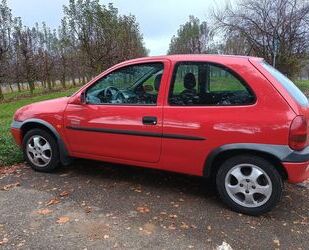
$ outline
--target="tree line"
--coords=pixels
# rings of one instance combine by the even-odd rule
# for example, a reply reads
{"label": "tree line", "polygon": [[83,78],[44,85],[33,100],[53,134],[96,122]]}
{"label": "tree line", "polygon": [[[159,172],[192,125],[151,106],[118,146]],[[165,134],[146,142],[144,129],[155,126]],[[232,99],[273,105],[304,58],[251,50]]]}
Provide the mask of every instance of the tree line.
{"label": "tree line", "polygon": [[64,16],[58,29],[52,29],[44,23],[30,27],[24,26],[20,17],[13,17],[11,10],[8,6],[6,0],[1,0],[0,5],[0,100],[4,99],[1,86],[6,85],[17,84],[18,91],[21,91],[22,83],[26,83],[31,93],[35,90],[35,83],[39,82],[45,90],[52,90],[55,86],[57,81],[61,82],[62,87],[66,88],[69,81],[73,86],[80,82],[84,83],[91,78],[110,66],[127,59],[146,56],[147,52],[135,16],[131,15],[120,15],[117,9],[111,4],[101,5],[99,0],[70,0],[68,6],[64,6]]}
{"label": "tree line", "polygon": [[[1,0],[0,5],[0,102],[4,97],[1,86],[16,86],[19,92],[25,84],[32,94],[39,82],[44,90],[50,91],[61,83],[62,88],[79,83],[85,83],[91,78],[110,66],[127,59],[145,56],[149,53],[144,45],[142,36],[135,15],[120,15],[117,9],[112,4],[104,5],[100,4],[99,0],[70,0],[68,5],[64,7],[64,16],[58,29],[52,29],[44,23],[28,27],[23,24],[21,18],[13,16],[11,10],[8,6],[6,0]],[[309,76],[309,0],[240,0],[233,5],[229,4],[224,8],[217,8],[207,20],[202,21],[191,15],[188,21],[180,27],[176,35],[172,37],[169,47],[168,54],[199,54],[203,53],[245,55],[262,57],[281,71],[291,77],[299,75],[301,70],[307,71]]]}
{"label": "tree line", "polygon": [[171,54],[195,54],[206,53],[223,54],[246,55],[262,57],[281,71],[291,77],[298,75],[302,69],[308,70],[309,56],[309,4],[308,0],[240,0],[233,6],[229,4],[223,9],[214,10],[208,21],[201,22],[198,18],[191,16],[188,22],[181,26],[176,35],[172,38],[168,53]]}

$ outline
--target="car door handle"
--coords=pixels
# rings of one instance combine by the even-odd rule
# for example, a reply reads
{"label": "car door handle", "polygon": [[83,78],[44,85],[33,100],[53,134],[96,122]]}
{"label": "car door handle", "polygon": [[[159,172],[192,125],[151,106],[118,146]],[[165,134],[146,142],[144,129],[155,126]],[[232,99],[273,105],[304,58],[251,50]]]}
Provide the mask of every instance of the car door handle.
{"label": "car door handle", "polygon": [[147,116],[145,117],[143,117],[143,124],[146,125],[157,125],[157,117],[153,117]]}

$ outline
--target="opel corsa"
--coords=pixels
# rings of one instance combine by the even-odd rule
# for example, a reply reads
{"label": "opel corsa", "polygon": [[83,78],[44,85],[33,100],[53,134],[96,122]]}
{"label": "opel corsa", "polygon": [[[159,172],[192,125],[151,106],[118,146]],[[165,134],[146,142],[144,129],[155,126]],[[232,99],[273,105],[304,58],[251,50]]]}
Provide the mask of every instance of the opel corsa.
{"label": "opel corsa", "polygon": [[141,58],[121,63],[109,69],[91,81],[72,96],[24,106],[15,113],[11,130],[16,142],[22,147],[26,160],[35,171],[50,172],[60,165],[69,164],[72,158],[84,158],[130,165],[134,165],[211,178],[215,183],[221,199],[233,210],[252,215],[257,215],[270,211],[279,201],[282,195],[284,181],[297,184],[309,178],[308,120],[309,116],[308,100],[300,90],[286,77],[260,58],[233,56],[198,55],[177,55]]}

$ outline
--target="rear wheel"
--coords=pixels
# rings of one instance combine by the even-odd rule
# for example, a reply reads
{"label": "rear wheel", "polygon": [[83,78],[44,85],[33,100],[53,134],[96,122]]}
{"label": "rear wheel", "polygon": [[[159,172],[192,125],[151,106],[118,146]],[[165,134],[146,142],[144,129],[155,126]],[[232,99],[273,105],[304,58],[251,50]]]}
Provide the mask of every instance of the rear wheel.
{"label": "rear wheel", "polygon": [[40,129],[33,129],[26,133],[23,140],[23,150],[24,156],[27,161],[34,170],[42,172],[50,172],[57,168],[60,162],[59,157],[59,153],[58,146],[55,139],[51,134],[44,130]]}
{"label": "rear wheel", "polygon": [[259,215],[270,211],[280,200],[282,195],[283,185],[282,179],[279,173],[271,163],[264,159],[253,155],[244,155],[242,156],[237,156],[229,159],[223,163],[217,173],[216,182],[217,189],[221,198],[229,207],[235,211],[251,215]]}

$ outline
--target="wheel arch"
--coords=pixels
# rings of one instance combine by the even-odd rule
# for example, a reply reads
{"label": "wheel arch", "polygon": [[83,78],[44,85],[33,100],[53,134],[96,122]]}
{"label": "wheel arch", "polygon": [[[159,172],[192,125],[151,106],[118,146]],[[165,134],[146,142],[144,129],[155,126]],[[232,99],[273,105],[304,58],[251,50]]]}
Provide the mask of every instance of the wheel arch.
{"label": "wheel arch", "polygon": [[284,180],[288,179],[288,174],[283,165],[282,161],[285,157],[286,150],[285,146],[276,145],[256,144],[229,144],[218,148],[214,150],[210,153],[205,161],[203,172],[203,176],[207,178],[215,176],[221,164],[228,159],[235,156],[240,155],[251,155],[258,156],[267,160],[274,165]]}
{"label": "wheel arch", "polygon": [[43,120],[39,119],[30,119],[23,122],[20,128],[21,132],[21,138],[23,139],[26,133],[31,130],[36,128],[44,130],[52,135],[56,140],[59,150],[61,164],[66,165],[70,164],[71,160],[66,145],[57,131],[51,124]]}

